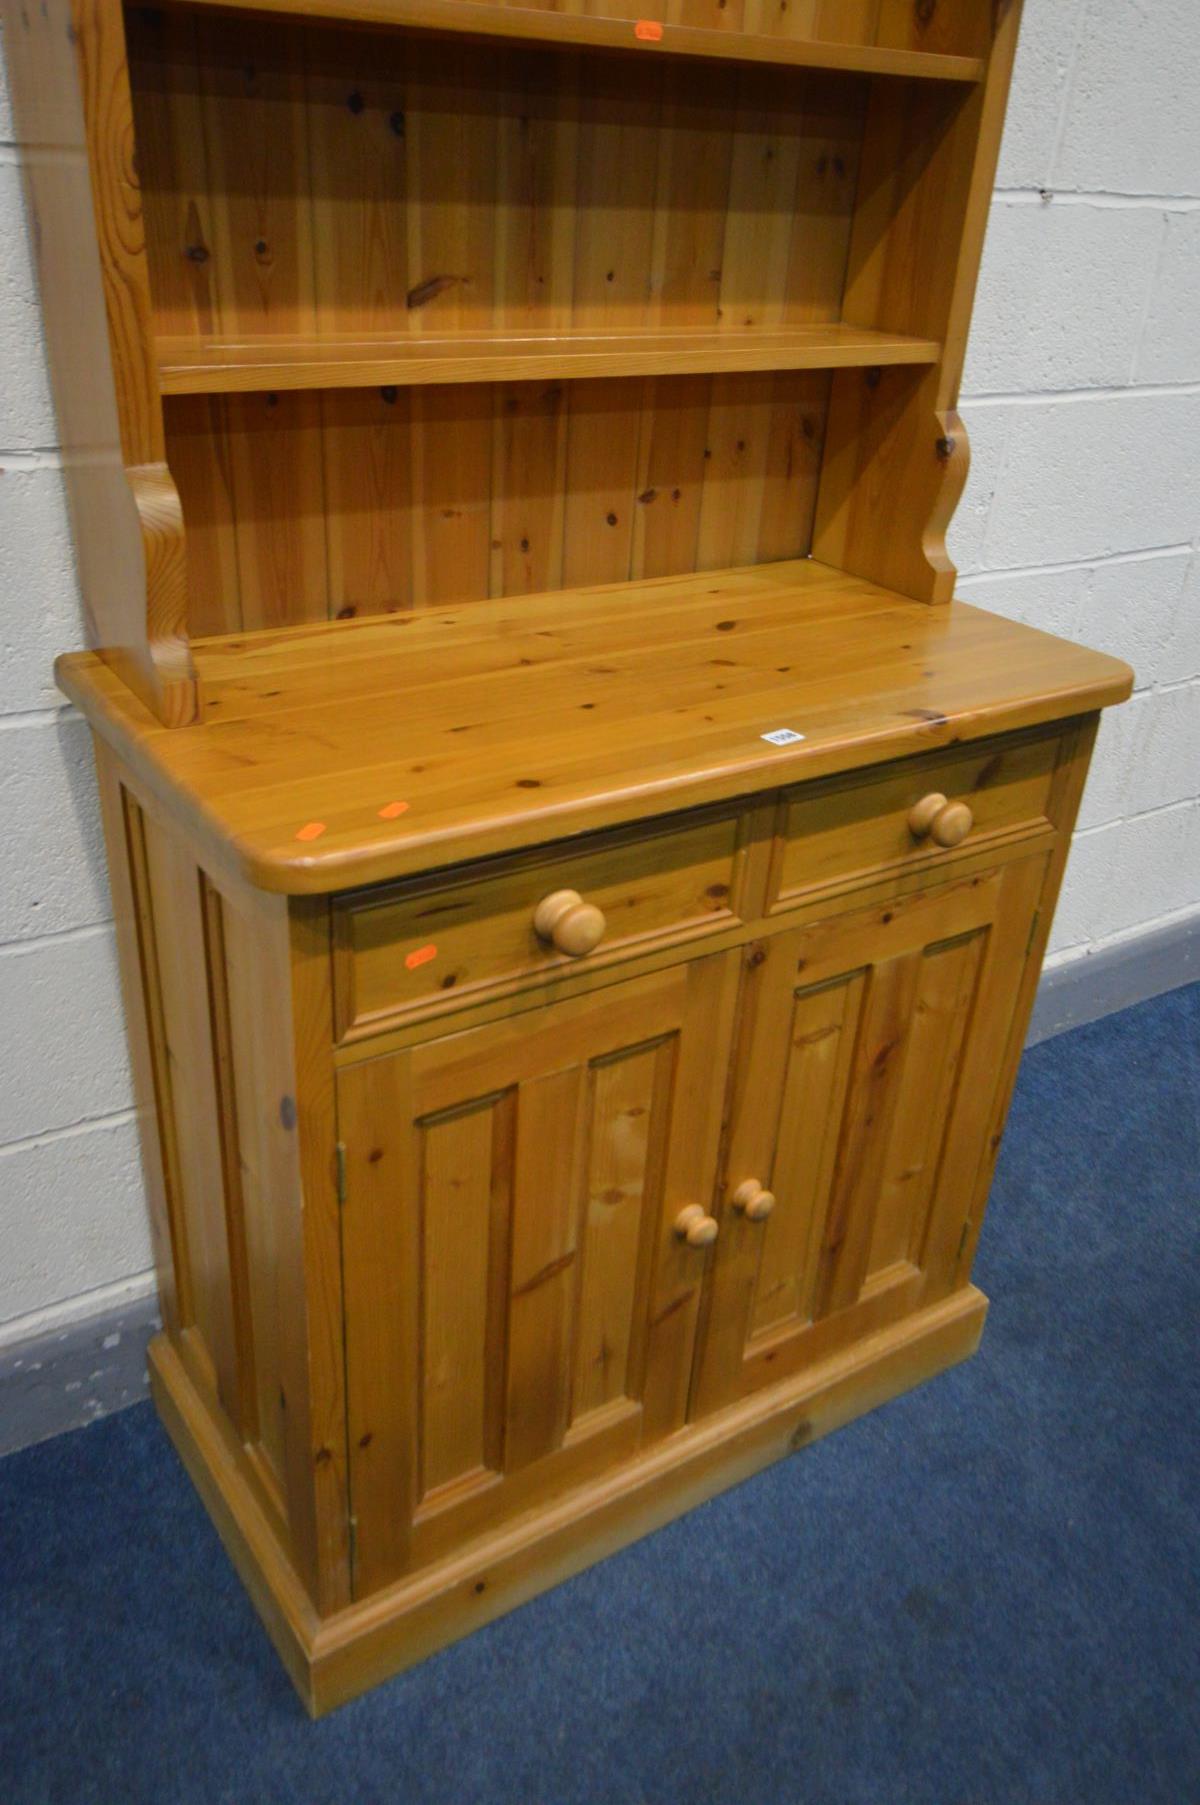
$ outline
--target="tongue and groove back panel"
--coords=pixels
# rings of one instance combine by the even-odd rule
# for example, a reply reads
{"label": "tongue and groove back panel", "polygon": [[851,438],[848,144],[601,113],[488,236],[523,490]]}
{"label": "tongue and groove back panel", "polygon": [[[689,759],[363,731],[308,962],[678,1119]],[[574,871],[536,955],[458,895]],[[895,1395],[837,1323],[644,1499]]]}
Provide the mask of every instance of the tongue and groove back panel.
{"label": "tongue and groove back panel", "polygon": [[587,53],[173,10],[128,18],[129,55],[157,330],[164,335],[604,329],[716,325],[737,328],[835,319],[839,313],[868,83],[860,76]]}
{"label": "tongue and groove back panel", "polygon": [[662,576],[803,556],[809,548],[829,376],[825,371],[575,382],[182,397],[167,401],[168,454],[187,520],[191,631],[199,635],[644,577]]}
{"label": "tongue and groove back panel", "polygon": [[[748,333],[840,318],[869,85],[862,76],[567,52],[171,10],[129,14],[130,61],[156,330],[161,343],[271,339],[430,338],[451,334],[695,330]],[[198,635],[802,556],[810,547],[831,378],[825,369],[166,395],[167,456],[187,524],[190,632]]]}

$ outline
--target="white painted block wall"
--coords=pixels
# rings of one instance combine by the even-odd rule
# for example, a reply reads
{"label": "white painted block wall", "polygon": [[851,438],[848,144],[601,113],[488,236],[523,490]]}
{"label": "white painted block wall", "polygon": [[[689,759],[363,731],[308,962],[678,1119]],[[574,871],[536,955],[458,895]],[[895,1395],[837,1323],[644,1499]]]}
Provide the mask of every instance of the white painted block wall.
{"label": "white painted block wall", "polygon": [[[1134,703],[1107,716],[1055,931],[1051,958],[1060,963],[1200,908],[1200,33],[1196,0],[1029,0],[972,335],[963,409],[973,449],[972,476],[951,537],[965,595],[990,608],[1086,641],[1131,660],[1139,678]],[[87,733],[53,690],[53,653],[83,643],[9,111],[0,91],[0,802],[5,861],[0,920],[0,1340],[11,1341],[150,1288],[150,1262]]]}

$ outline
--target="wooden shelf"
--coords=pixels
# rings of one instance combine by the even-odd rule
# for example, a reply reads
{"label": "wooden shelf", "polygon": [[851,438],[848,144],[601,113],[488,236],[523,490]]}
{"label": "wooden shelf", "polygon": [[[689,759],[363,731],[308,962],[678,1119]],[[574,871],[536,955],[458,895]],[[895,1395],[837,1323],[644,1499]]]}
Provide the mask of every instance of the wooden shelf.
{"label": "wooden shelf", "polygon": [[[914,602],[810,559],[199,640],[193,646],[200,691],[200,722],[174,730],[155,723],[111,668],[90,652],[59,659],[58,682],[146,784],[207,848],[218,869],[233,863],[256,884],[275,891],[318,894],[760,789],[1098,708],[1128,695],[1132,675],[1122,663],[959,602],[940,607]],[[762,737],[782,727],[805,737],[782,747]]]}
{"label": "wooden shelf", "polygon": [[[648,21],[587,16],[471,0],[321,0],[319,18],[389,25],[548,44],[776,65],[973,84],[983,79],[984,61],[976,57],[744,33],[662,23],[659,37],[641,36]],[[308,17],[314,9],[303,0],[248,0],[244,10]],[[228,7],[228,0],[194,0],[196,4]]]}
{"label": "wooden shelf", "polygon": [[752,332],[647,331],[613,334],[490,334],[400,339],[394,336],[283,337],[200,341],[172,338],[157,341],[161,392],[166,395],[297,389],[317,389],[714,372],[788,370],[936,363],[941,353],[937,341],[875,331],[839,323]]}

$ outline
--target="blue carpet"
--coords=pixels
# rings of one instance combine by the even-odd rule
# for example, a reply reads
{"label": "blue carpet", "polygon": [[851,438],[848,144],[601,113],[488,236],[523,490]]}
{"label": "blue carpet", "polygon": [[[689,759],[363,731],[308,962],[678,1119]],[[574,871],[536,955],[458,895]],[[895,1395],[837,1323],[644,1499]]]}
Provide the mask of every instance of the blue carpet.
{"label": "blue carpet", "polygon": [[313,1727],[305,1718],[148,1404],[0,1462],[1,1788],[10,1803],[265,1801],[550,1805],[701,1801],[802,1805],[1190,1804],[1200,1798],[1200,1669],[1196,1620],[1200,1106],[1200,985],[1043,1044],[1025,1059],[977,1270],[994,1306],[978,1358],[777,1467]]}

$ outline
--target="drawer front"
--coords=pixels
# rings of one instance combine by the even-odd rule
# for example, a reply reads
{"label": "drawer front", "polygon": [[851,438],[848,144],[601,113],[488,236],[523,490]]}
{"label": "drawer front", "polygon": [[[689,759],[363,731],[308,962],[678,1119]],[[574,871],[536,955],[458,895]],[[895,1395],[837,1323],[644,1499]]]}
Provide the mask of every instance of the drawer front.
{"label": "drawer front", "polygon": [[[1053,788],[1062,735],[1056,732],[1007,736],[897,762],[868,771],[803,785],[783,794],[768,890],[769,909],[809,900],[814,893],[857,885],[910,868],[929,867],[1053,825]],[[952,805],[967,805],[970,822],[957,806],[952,831],[967,830],[955,846],[940,845],[932,832],[915,833],[909,817],[915,806],[941,795]]]}
{"label": "drawer front", "polygon": [[[593,968],[677,940],[689,942],[738,923],[744,861],[739,810],[697,816],[667,831],[613,834],[437,874],[410,883],[378,887],[334,899],[335,986],[338,1039],[371,1034],[391,1019],[457,1007],[497,991],[575,968]],[[540,899],[567,888],[604,914],[604,933],[594,950],[576,959],[559,951],[535,932],[534,914]]]}

